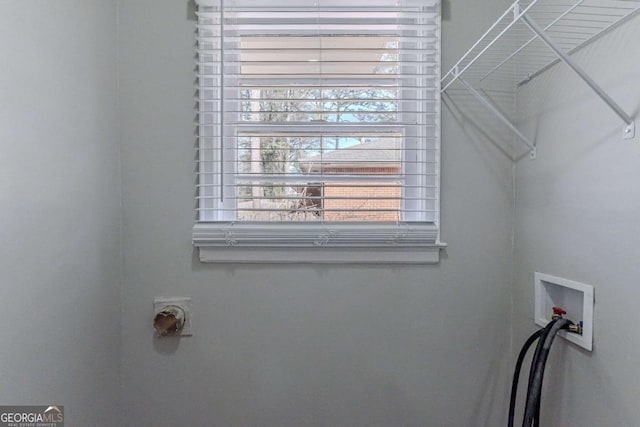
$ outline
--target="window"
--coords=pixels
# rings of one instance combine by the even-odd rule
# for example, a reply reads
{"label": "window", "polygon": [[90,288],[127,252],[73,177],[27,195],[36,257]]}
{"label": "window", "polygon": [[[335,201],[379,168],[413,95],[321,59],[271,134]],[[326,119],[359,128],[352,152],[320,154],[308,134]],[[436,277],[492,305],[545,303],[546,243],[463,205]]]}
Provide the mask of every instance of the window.
{"label": "window", "polygon": [[198,215],[193,238],[203,261],[265,261],[290,260],[292,252],[298,261],[368,261],[427,262],[437,260],[439,209],[439,5],[431,0],[200,0],[198,14]]}

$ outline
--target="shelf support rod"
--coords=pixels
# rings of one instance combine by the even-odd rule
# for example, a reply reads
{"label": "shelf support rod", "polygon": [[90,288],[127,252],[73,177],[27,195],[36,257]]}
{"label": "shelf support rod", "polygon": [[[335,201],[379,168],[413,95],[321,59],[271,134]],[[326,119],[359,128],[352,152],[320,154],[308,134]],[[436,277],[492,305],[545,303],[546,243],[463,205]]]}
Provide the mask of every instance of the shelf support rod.
{"label": "shelf support rod", "polygon": [[632,118],[579,66],[561,49],[554,42],[534,21],[524,14],[520,17],[524,22],[554,53],[582,79],[629,127],[633,126],[634,122]]}
{"label": "shelf support rod", "polygon": [[525,136],[520,131],[512,122],[489,101],[483,96],[464,79],[458,76],[457,80],[461,85],[475,97],[488,109],[495,115],[518,136],[521,142],[531,149],[531,157],[535,159],[536,148],[534,144]]}

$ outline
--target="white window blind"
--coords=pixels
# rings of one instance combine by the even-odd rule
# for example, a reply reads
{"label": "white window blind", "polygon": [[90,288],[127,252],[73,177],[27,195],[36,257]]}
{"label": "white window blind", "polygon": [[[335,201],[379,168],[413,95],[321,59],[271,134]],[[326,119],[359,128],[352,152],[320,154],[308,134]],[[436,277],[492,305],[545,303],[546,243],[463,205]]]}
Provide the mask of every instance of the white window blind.
{"label": "white window blind", "polygon": [[197,64],[198,90],[198,164],[197,222],[193,240],[199,247],[263,247],[284,246],[307,247],[416,247],[433,246],[438,241],[439,183],[439,57],[439,4],[432,1],[408,0],[200,0],[198,9]]}

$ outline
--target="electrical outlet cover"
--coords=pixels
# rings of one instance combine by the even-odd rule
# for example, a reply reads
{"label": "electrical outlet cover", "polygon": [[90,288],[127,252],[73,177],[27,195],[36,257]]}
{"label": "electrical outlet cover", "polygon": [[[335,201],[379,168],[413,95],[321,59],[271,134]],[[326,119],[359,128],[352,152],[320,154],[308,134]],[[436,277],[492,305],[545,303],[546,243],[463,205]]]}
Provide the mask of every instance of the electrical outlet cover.
{"label": "electrical outlet cover", "polygon": [[592,352],[593,334],[593,321],[594,291],[593,286],[537,272],[533,275],[535,279],[535,308],[534,319],[536,324],[543,327],[550,322],[554,307],[562,307],[567,313],[564,317],[576,323],[583,320],[583,335],[560,330],[559,335],[571,342]]}
{"label": "electrical outlet cover", "polygon": [[193,336],[193,330],[191,302],[191,298],[187,297],[156,297],[154,300],[154,317],[167,306],[172,305],[180,307],[185,312],[185,323],[180,333],[171,336]]}

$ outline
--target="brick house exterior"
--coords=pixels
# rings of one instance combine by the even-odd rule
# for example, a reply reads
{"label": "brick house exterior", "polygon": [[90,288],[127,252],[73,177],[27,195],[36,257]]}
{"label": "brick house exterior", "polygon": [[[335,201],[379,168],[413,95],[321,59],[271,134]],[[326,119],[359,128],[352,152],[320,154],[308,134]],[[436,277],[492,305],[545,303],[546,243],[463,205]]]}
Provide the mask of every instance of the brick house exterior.
{"label": "brick house exterior", "polygon": [[[400,184],[395,185],[388,182],[378,184],[365,181],[350,180],[343,182],[328,181],[321,183],[311,183],[302,193],[315,196],[307,206],[316,206],[324,221],[400,221],[402,189]],[[312,156],[300,162],[303,172],[311,174],[361,176],[401,175],[401,140],[394,138],[388,138],[362,143]]]}

